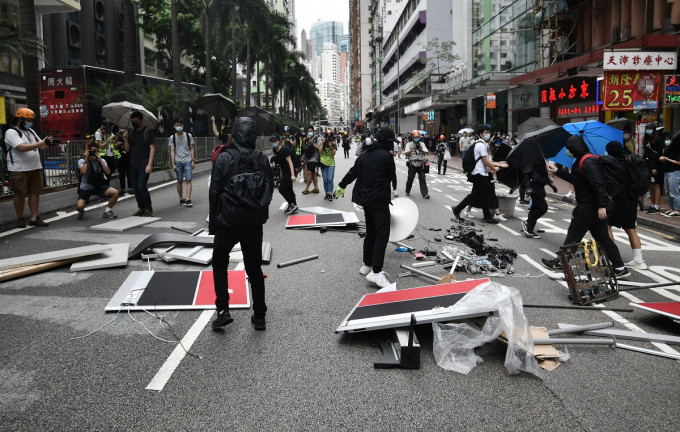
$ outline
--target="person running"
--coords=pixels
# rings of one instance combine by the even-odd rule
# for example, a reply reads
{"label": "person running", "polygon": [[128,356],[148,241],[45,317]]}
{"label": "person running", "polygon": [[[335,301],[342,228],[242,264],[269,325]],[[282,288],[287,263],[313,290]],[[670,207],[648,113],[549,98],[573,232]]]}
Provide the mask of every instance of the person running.
{"label": "person running", "polygon": [[477,133],[480,139],[473,144],[469,150],[474,152],[476,163],[475,167],[470,174],[470,180],[473,184],[471,193],[466,196],[459,204],[452,208],[455,219],[462,223],[463,219],[460,215],[462,210],[469,206],[481,208],[483,213],[483,217],[482,221],[489,224],[497,224],[499,221],[491,213],[489,208],[498,207],[493,205],[494,191],[494,187],[491,181],[490,173],[494,173],[500,168],[508,168],[507,162],[497,162],[490,160],[488,148],[488,143],[491,137],[489,126],[484,124],[478,127]]}
{"label": "person running", "polygon": [[[189,132],[184,132],[182,119],[176,118],[174,121],[174,128],[175,132],[169,137],[168,144],[170,149],[173,172],[176,171],[177,185],[177,190],[179,197],[179,204],[186,207],[194,207],[191,199],[192,187],[192,172],[195,168],[195,144],[193,136]],[[186,199],[184,199],[182,183],[186,183]]]}
{"label": "person running", "polygon": [[279,192],[288,204],[287,208],[284,210],[284,214],[288,215],[300,212],[299,211],[296,200],[296,196],[293,189],[293,185],[296,179],[292,158],[292,154],[293,150],[288,146],[283,144],[279,135],[274,134],[270,137],[269,141],[275,155],[275,165],[279,166],[281,171],[279,187]]}
{"label": "person running", "polygon": [[531,166],[529,171],[524,172],[524,182],[526,196],[530,198],[529,212],[526,220],[522,222],[522,231],[527,238],[539,239],[540,235],[536,234],[534,230],[538,219],[544,215],[548,210],[548,206],[546,200],[545,186],[551,183],[548,172],[545,167],[545,161],[540,160],[536,160],[533,166]]}
{"label": "person running", "polygon": [[[566,181],[574,185],[576,203],[563,245],[569,245],[581,242],[585,234],[589,231],[598,244],[602,246],[611,262],[616,278],[626,278],[631,275],[622,260],[619,250],[613,240],[609,237],[607,221],[609,202],[604,180],[597,158],[591,158],[580,159],[591,152],[581,136],[573,135],[567,139],[566,146],[569,156],[575,158],[571,171],[560,170],[546,163],[546,169]],[[562,270],[562,266],[559,258],[553,259],[542,258],[543,265],[549,269],[556,270]]]}
{"label": "person running", "polygon": [[364,210],[366,223],[366,233],[363,246],[363,263],[359,270],[360,274],[366,275],[366,280],[382,288],[391,285],[383,269],[385,252],[390,233],[390,219],[391,185],[396,185],[396,170],[394,158],[391,154],[395,137],[393,130],[388,128],[382,128],[374,136],[373,144],[367,147],[366,151],[359,156],[352,167],[340,182],[334,194],[336,199],[344,195],[345,188],[355,180],[358,180],[352,191],[352,202],[362,206]]}
{"label": "person running", "polygon": [[325,195],[324,200],[333,201],[333,185],[335,169],[335,155],[337,150],[337,146],[333,137],[331,136],[326,138],[323,142],[322,148],[320,152],[320,163]]}
{"label": "person running", "polygon": [[417,130],[412,130],[411,135],[412,141],[407,144],[405,155],[408,162],[408,173],[405,192],[406,192],[406,196],[410,196],[410,193],[415,176],[418,175],[420,191],[424,199],[430,199],[427,186],[425,172],[425,157],[428,153],[427,148],[424,143],[420,142],[421,136],[420,132]]}

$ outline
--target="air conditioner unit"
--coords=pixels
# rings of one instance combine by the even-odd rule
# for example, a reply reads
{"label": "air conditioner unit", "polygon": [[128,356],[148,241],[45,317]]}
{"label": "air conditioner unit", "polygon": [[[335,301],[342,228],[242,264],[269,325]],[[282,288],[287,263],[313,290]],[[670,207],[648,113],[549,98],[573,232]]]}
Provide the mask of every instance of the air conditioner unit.
{"label": "air conditioner unit", "polygon": [[81,34],[80,25],[75,22],[67,20],[67,26],[66,24],[67,32],[67,36],[68,46],[74,48],[80,48],[81,44]]}

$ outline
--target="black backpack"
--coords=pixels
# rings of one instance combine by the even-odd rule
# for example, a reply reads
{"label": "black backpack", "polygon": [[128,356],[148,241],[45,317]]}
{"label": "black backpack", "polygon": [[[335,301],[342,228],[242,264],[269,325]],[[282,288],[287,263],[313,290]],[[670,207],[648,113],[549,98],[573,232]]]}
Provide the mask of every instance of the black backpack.
{"label": "black backpack", "polygon": [[302,169],[302,163],[300,157],[296,153],[295,149],[292,144],[293,143],[287,142],[283,145],[290,150],[291,159],[295,173],[294,173],[297,177],[297,175]]}
{"label": "black backpack", "polygon": [[[187,140],[189,147],[191,146],[191,142],[193,138],[191,134],[189,132],[185,132],[185,133],[187,136]],[[172,138],[173,148],[176,148],[176,133],[173,133]],[[149,140],[148,139],[145,134],[145,139]]]}
{"label": "black backpack", "polygon": [[648,192],[650,188],[651,178],[649,167],[642,156],[635,154],[627,154],[625,158],[630,180],[630,184],[627,190],[629,197],[636,199]]}
{"label": "black backpack", "polygon": [[476,147],[476,145],[482,143],[485,145],[487,144],[482,141],[477,141],[469,148],[462,161],[462,168],[465,174],[467,174],[469,180],[471,173],[475,168],[476,165],[481,158],[481,156],[475,160],[475,155],[474,151]]}
{"label": "black backpack", "polygon": [[590,153],[583,156],[579,162],[579,172],[583,172],[583,164],[586,159],[591,158],[597,159],[599,167],[605,182],[606,191],[609,196],[610,200],[625,192],[631,183],[628,168],[626,163],[608,155],[602,155],[596,156]]}
{"label": "black backpack", "polygon": [[258,150],[253,150],[247,159],[242,159],[238,148],[229,148],[225,150],[236,162],[239,172],[228,180],[219,198],[217,209],[223,219],[232,226],[246,226],[263,224],[267,221],[269,207],[273,194],[273,185],[268,180],[263,172],[258,170],[258,161],[263,153]]}
{"label": "black backpack", "polygon": [[90,164],[87,175],[87,183],[95,189],[99,188],[107,184],[107,178],[100,163],[98,161],[95,163],[90,162]]}

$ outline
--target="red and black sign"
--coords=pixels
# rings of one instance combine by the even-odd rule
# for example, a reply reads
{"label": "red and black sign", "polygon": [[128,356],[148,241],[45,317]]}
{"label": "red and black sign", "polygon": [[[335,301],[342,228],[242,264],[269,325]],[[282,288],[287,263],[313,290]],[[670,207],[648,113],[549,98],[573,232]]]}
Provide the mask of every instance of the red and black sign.
{"label": "red and black sign", "polygon": [[634,102],[640,102],[647,101],[656,102],[659,98],[659,91],[661,80],[661,73],[654,71],[605,71],[604,80],[603,105],[603,110],[626,111],[631,111],[635,109]]}
{"label": "red and black sign", "polygon": [[572,104],[587,102],[595,102],[597,95],[597,77],[579,77],[539,86],[539,106],[543,107],[547,107]]}

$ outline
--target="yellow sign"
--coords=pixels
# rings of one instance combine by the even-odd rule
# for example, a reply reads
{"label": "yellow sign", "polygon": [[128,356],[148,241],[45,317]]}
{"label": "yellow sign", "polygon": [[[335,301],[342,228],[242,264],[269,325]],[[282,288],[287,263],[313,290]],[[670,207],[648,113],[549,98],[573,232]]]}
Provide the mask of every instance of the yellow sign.
{"label": "yellow sign", "polygon": [[5,97],[0,96],[0,124],[7,124],[6,112],[5,105]]}

